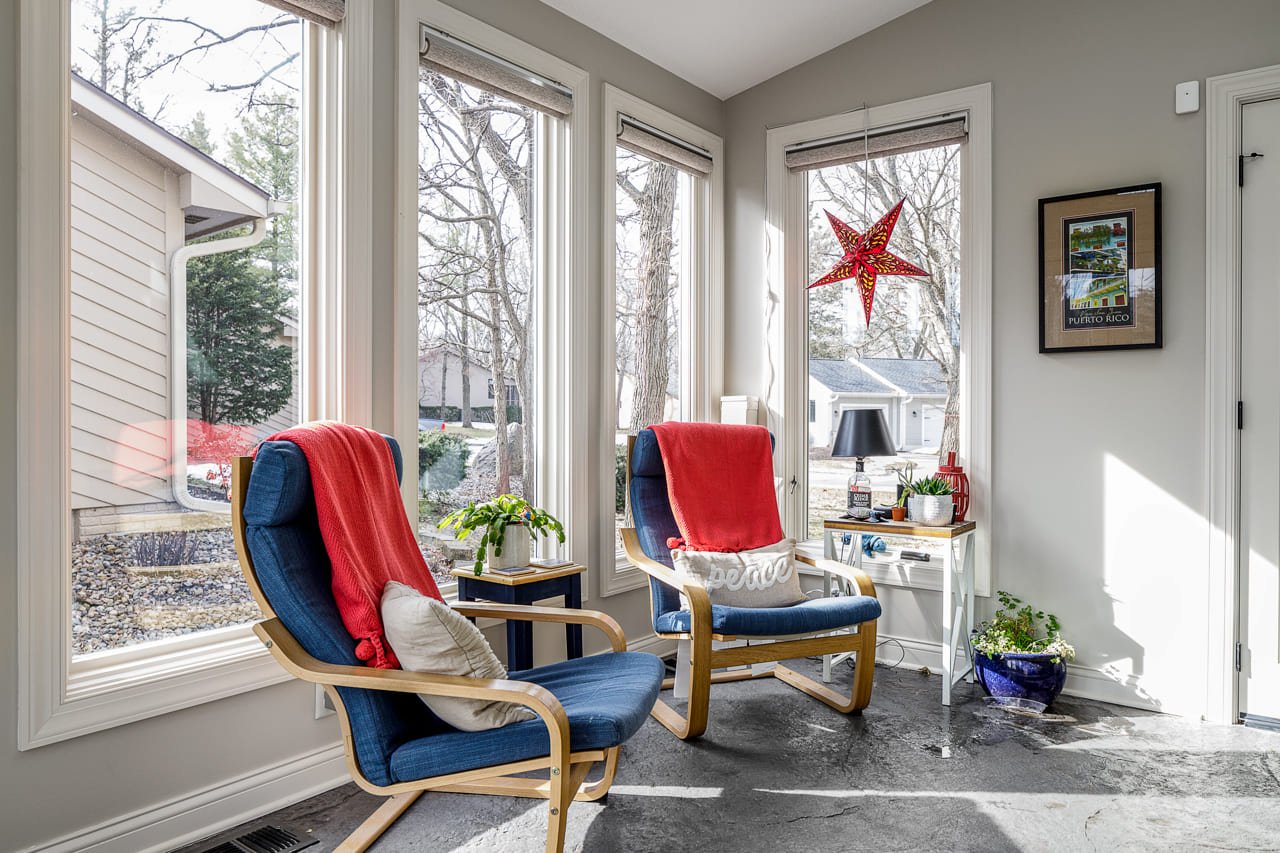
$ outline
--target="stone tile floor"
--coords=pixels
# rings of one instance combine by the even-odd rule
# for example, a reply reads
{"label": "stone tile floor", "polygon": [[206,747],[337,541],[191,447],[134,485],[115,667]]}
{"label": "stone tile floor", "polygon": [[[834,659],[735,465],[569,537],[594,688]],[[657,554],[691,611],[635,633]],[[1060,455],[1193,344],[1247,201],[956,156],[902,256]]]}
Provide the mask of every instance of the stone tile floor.
{"label": "stone tile floor", "polygon": [[[928,851],[1280,850],[1280,734],[1216,725],[1067,697],[1057,701],[1048,720],[1015,716],[985,705],[979,687],[962,685],[951,709],[940,706],[940,680],[909,670],[879,668],[872,704],[861,716],[844,717],[773,679],[714,686],[710,731],[698,742],[681,743],[651,719],[624,749],[616,784],[605,804],[578,803],[570,810],[567,850],[602,851]],[[535,801],[427,793],[386,834],[373,851],[542,851],[545,837],[545,803]],[[348,784],[270,816],[320,840],[311,850],[330,850],[373,811],[379,800]]]}

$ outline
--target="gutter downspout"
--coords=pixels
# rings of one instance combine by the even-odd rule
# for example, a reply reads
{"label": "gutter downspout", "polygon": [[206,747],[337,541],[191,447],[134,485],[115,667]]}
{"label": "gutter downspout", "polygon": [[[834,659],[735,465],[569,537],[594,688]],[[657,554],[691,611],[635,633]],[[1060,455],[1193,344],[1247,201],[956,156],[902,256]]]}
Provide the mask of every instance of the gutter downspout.
{"label": "gutter downspout", "polygon": [[170,262],[170,372],[171,424],[170,445],[173,464],[172,483],[175,500],[182,507],[196,511],[230,513],[230,504],[190,496],[187,480],[187,388],[186,301],[187,267],[189,260],[252,247],[262,242],[267,235],[266,216],[253,219],[253,227],[249,234],[229,238],[185,245],[175,251]]}

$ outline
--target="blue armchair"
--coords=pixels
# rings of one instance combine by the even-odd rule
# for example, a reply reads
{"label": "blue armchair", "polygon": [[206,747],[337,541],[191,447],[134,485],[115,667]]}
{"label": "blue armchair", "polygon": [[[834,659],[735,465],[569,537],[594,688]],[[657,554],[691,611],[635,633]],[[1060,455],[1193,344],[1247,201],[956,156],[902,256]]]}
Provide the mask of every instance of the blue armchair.
{"label": "blue armchair", "polygon": [[[281,665],[298,678],[323,685],[337,710],[351,775],[361,789],[391,797],[338,849],[361,851],[369,846],[426,790],[544,798],[550,800],[546,851],[562,850],[568,806],[573,800],[598,800],[608,792],[616,772],[620,745],[640,729],[658,694],[664,668],[653,655],[627,652],[622,630],[609,615],[593,611],[492,604],[457,604],[454,608],[466,616],[586,624],[602,630],[614,651],[513,673],[502,681],[368,668],[358,662],[330,591],[330,564],[318,528],[308,466],[298,446],[280,441],[261,444],[256,459],[234,460],[232,510],[236,548],[247,582],[266,619],[253,628]],[[432,714],[416,693],[514,702],[532,709],[538,718],[472,734],[452,729]],[[601,777],[583,785],[593,765],[602,764]],[[400,476],[401,458],[395,441],[388,439]],[[516,775],[546,769],[543,779]]]}
{"label": "blue armchair", "polygon": [[[664,682],[664,687],[674,687],[676,698],[688,698],[687,717],[658,700],[651,714],[681,740],[701,736],[707,728],[710,684],[773,676],[843,713],[857,712],[869,705],[872,689],[876,640],[876,621],[882,612],[871,579],[857,568],[834,561],[798,556],[800,560],[848,580],[861,594],[808,600],[788,607],[746,608],[712,605],[704,587],[676,577],[666,541],[680,535],[668,498],[664,464],[655,433],[645,428],[630,442],[627,463],[627,495],[634,528],[623,528],[621,538],[629,560],[650,576],[651,606],[655,634],[678,642],[677,677]],[[856,655],[851,695],[845,696],[787,667],[761,665],[794,658],[851,652]],[[685,594],[690,607],[681,608],[680,593]],[[748,669],[714,670],[748,665]]]}

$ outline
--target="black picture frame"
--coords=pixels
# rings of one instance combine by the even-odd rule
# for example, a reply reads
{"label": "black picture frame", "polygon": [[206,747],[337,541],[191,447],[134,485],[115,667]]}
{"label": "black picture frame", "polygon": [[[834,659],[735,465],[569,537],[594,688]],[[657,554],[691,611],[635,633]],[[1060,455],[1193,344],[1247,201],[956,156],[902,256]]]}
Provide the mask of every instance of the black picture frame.
{"label": "black picture frame", "polygon": [[[1041,354],[1163,348],[1161,245],[1162,183],[1155,182],[1044,198],[1038,201],[1038,279],[1039,350]],[[1073,238],[1083,240],[1100,233],[1102,242],[1087,248],[1073,248]],[[1088,288],[1084,293],[1071,288]]]}

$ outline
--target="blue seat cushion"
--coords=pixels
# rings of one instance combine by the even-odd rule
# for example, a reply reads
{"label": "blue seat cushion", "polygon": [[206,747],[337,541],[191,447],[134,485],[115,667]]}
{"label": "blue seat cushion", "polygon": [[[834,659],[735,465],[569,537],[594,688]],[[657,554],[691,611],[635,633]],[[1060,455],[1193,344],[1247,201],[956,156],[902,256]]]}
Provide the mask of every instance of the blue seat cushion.
{"label": "blue seat cushion", "polygon": [[[870,596],[840,596],[810,599],[792,606],[767,608],[744,608],[712,604],[712,630],[716,633],[743,636],[780,636],[832,630],[857,624],[878,618],[882,612],[879,600]],[[678,610],[661,614],[655,618],[656,633],[686,633],[690,631],[691,616],[688,610]]]}
{"label": "blue seat cushion", "polygon": [[[511,673],[509,679],[536,683],[550,690],[564,707],[568,719],[571,751],[604,749],[620,745],[640,729],[657,699],[664,673],[663,662],[648,653],[622,652],[601,654]],[[405,782],[548,755],[550,746],[546,724],[539,718],[481,732],[451,731],[409,741],[395,750],[390,759],[391,774],[396,782]]]}

